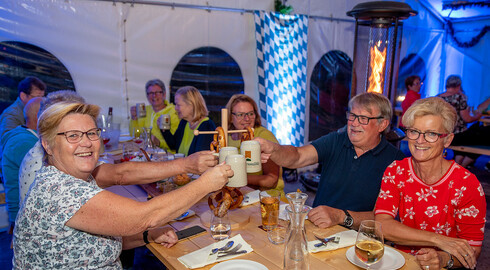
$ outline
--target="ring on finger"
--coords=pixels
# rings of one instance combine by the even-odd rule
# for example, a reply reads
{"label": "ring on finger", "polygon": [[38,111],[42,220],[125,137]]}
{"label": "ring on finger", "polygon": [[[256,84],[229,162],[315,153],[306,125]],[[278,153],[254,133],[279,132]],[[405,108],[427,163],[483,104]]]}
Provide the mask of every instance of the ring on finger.
{"label": "ring on finger", "polygon": [[466,257],[470,254],[465,254],[464,256]]}
{"label": "ring on finger", "polygon": [[425,268],[426,269],[428,270],[430,267],[429,265],[426,265]]}

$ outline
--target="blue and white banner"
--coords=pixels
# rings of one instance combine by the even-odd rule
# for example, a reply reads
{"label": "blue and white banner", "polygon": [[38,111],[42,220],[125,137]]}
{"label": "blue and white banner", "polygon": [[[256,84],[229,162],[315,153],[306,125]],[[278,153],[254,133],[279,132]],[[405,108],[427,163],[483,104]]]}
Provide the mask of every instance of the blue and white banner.
{"label": "blue and white banner", "polygon": [[307,68],[307,41],[308,19],[306,15],[285,15],[277,13],[268,13],[261,11],[255,11],[255,17],[258,68],[259,108],[262,119],[267,123],[267,128],[271,130],[281,144],[288,144],[296,146],[303,146],[305,135]]}

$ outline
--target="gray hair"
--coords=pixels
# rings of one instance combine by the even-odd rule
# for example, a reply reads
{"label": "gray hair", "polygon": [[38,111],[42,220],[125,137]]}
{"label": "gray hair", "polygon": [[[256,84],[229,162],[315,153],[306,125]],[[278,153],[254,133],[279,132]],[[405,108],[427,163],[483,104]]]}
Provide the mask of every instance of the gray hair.
{"label": "gray hair", "polygon": [[446,133],[452,133],[456,124],[457,118],[457,114],[455,108],[441,98],[439,97],[430,97],[415,101],[404,114],[402,120],[403,125],[408,128],[412,127],[416,118],[421,117],[428,115],[440,116],[442,119],[445,134]]}
{"label": "gray hair", "polygon": [[158,86],[162,89],[164,96],[166,92],[165,84],[159,79],[152,79],[147,82],[145,86],[145,92],[151,86],[157,85]]}
{"label": "gray hair", "polygon": [[79,94],[72,90],[58,90],[60,91],[55,91],[48,94],[45,98],[41,104],[39,112],[39,116],[43,112],[49,107],[56,103],[62,102],[75,103],[86,103],[84,98],[79,95]]}

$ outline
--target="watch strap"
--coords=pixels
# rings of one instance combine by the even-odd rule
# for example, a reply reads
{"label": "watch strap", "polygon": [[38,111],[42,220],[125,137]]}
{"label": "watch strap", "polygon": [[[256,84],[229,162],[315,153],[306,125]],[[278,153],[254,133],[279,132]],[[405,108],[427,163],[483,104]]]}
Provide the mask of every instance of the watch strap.
{"label": "watch strap", "polygon": [[145,244],[149,244],[150,242],[148,240],[148,232],[147,230],[143,232],[143,240]]}

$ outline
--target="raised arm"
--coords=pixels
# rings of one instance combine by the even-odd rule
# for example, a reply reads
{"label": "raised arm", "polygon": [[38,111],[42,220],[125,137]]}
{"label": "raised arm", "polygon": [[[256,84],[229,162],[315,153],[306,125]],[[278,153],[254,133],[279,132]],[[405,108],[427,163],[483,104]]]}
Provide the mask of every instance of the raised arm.
{"label": "raised arm", "polygon": [[197,152],[185,158],[170,161],[154,162],[127,162],[116,164],[103,164],[97,167],[92,174],[96,180],[98,185],[103,188],[115,185],[125,185],[151,183],[163,179],[176,175],[184,173],[188,173],[201,174],[208,169],[215,166],[217,163],[217,157],[215,157],[211,151],[200,151],[202,152]]}
{"label": "raised arm", "polygon": [[228,178],[234,174],[229,165],[221,164],[207,171],[198,179],[178,189],[171,192],[154,198],[146,202],[138,202],[115,194],[108,191],[102,191],[93,197],[79,209],[76,213],[65,225],[76,229],[95,234],[118,236],[131,236],[146,230],[158,228],[177,217],[210,192],[218,189],[228,182]]}
{"label": "raised arm", "polygon": [[262,163],[262,168],[263,174],[261,175],[257,175],[249,174],[247,177],[247,181],[249,185],[260,186],[260,187],[271,188],[275,188],[277,185],[279,178],[280,170],[280,166],[279,166],[271,160],[270,160],[263,164]]}
{"label": "raised arm", "polygon": [[317,163],[318,161],[318,154],[316,150],[312,145],[308,145],[301,147],[296,147],[289,145],[282,145],[257,137],[254,139],[260,143],[262,153],[261,158],[263,163],[267,162],[269,159],[276,163],[277,165],[293,169],[302,167]]}

